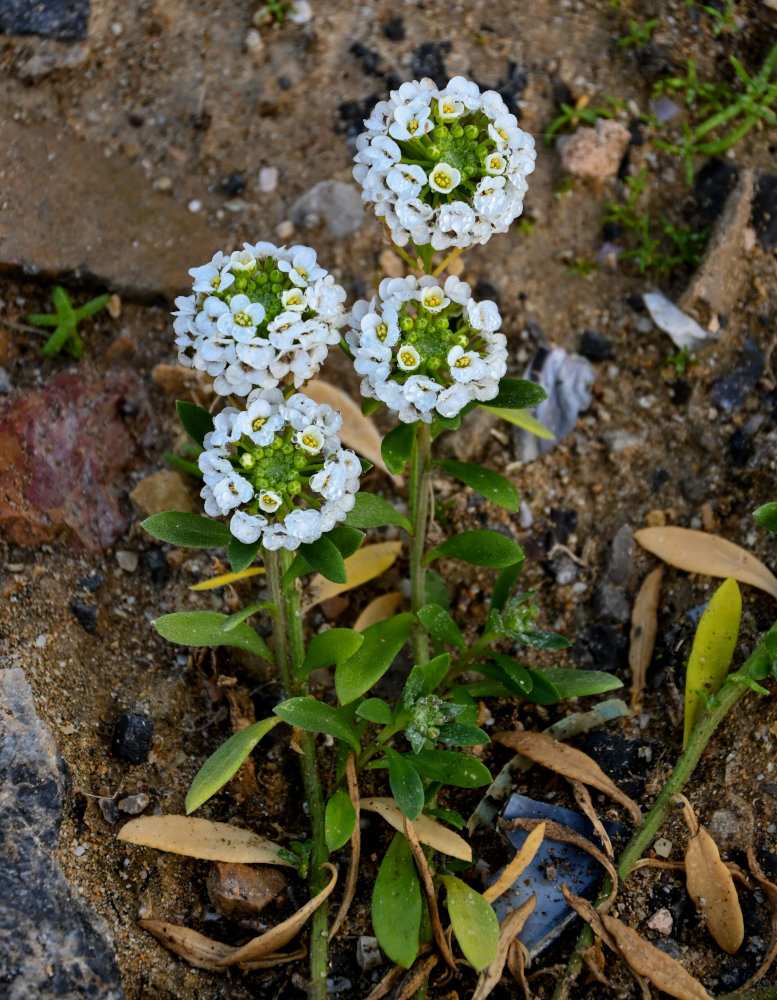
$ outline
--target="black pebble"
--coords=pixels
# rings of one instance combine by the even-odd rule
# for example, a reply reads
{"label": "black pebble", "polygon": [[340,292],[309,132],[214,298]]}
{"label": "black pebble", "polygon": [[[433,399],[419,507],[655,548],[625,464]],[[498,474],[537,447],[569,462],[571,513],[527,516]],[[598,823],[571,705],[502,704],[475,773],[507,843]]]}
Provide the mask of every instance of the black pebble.
{"label": "black pebble", "polygon": [[767,252],[773,252],[777,247],[777,175],[771,174],[763,174],[758,177],[752,210],[752,219],[757,237],[763,249]]}
{"label": "black pebble", "polygon": [[729,440],[729,449],[732,460],[736,465],[741,466],[745,465],[752,451],[751,445],[742,428],[738,428],[733,431]]}
{"label": "black pebble", "polygon": [[691,385],[686,381],[678,379],[670,385],[670,400],[676,406],[684,405],[688,400],[692,391]]}
{"label": "black pebble", "polygon": [[340,104],[337,112],[339,121],[335,124],[334,132],[343,133],[349,138],[354,139],[364,130],[364,121],[369,115],[375,105],[383,97],[373,94],[364,99],[347,101]]}
{"label": "black pebble", "polygon": [[97,629],[97,608],[72,599],[69,603],[70,611],[84,630],[88,633],[94,635]]}
{"label": "black pebble", "polygon": [[33,34],[52,38],[62,41],[75,41],[87,38],[90,7],[89,0],[19,0],[4,0],[0,5],[0,32],[8,34]]}
{"label": "black pebble", "polygon": [[161,548],[157,546],[152,546],[145,552],[145,560],[153,583],[159,586],[164,585],[168,580],[170,576],[170,568],[165,555]]}
{"label": "black pebble", "polygon": [[83,577],[77,580],[76,585],[78,589],[86,590],[91,593],[94,593],[104,581],[104,575],[98,572],[97,572],[86,577]]}
{"label": "black pebble", "polygon": [[237,197],[243,194],[246,189],[246,181],[240,173],[234,172],[227,177],[221,179],[220,185],[221,189],[230,197]]}
{"label": "black pebble", "polygon": [[364,73],[369,76],[380,76],[379,65],[381,61],[381,57],[379,53],[369,49],[359,42],[353,42],[349,49],[350,53],[356,57],[360,62]]}
{"label": "black pebble", "polygon": [[402,16],[391,17],[383,26],[382,31],[383,35],[388,39],[392,41],[402,41],[405,37],[405,31]]}
{"label": "black pebble", "polygon": [[589,330],[584,330],[581,335],[579,347],[578,349],[579,353],[592,362],[601,362],[609,359],[613,357],[613,347],[611,341],[603,335],[595,331]]}
{"label": "black pebble", "polygon": [[653,493],[656,493],[664,484],[670,480],[671,476],[668,470],[660,466],[652,475],[650,481],[651,489]]}
{"label": "black pebble", "polygon": [[694,183],[694,193],[696,198],[701,219],[708,223],[713,221],[720,217],[727,199],[738,182],[739,168],[735,165],[713,157],[703,165],[696,175]]}
{"label": "black pebble", "polygon": [[477,301],[488,299],[494,301],[498,306],[500,301],[500,291],[496,286],[486,279],[479,279],[475,285],[474,294]]}
{"label": "black pebble", "polygon": [[141,764],[147,757],[154,728],[154,720],[149,717],[128,713],[120,718],[116,724],[113,735],[112,744],[112,749],[115,756],[129,761],[134,764]]}
{"label": "black pebble", "polygon": [[449,41],[423,43],[413,51],[411,71],[412,78],[417,79],[428,77],[432,79],[438,87],[444,87],[447,82],[447,74],[444,59],[453,47]]}

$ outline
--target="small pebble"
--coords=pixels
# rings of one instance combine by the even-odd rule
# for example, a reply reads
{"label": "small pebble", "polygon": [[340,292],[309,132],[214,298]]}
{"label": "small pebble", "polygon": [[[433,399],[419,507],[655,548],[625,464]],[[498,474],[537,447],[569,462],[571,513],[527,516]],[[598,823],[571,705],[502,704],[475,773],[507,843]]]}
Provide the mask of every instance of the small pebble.
{"label": "small pebble", "polygon": [[275,235],[284,242],[292,238],[295,231],[294,223],[290,220],[283,220],[275,229]]}
{"label": "small pebble", "polygon": [[262,167],[259,172],[259,187],[261,192],[268,193],[276,189],[278,181],[278,169],[275,167]]}
{"label": "small pebble", "polygon": [[167,176],[163,176],[156,179],[153,185],[156,190],[163,192],[170,192],[173,186],[173,182],[171,178]]}
{"label": "small pebble", "polygon": [[70,600],[69,605],[70,611],[84,630],[88,633],[94,635],[97,629],[97,609],[93,606],[74,600]]}
{"label": "small pebble", "polygon": [[666,838],[662,837],[656,840],[653,845],[653,848],[657,856],[665,859],[670,857],[673,846],[672,842]]}
{"label": "small pebble", "polygon": [[86,590],[91,593],[94,593],[104,581],[104,577],[102,573],[97,572],[85,577],[79,578],[76,582],[76,588]]}
{"label": "small pebble", "polygon": [[671,933],[673,925],[673,920],[671,912],[667,908],[662,908],[655,913],[647,922],[648,929],[655,931],[660,934],[665,936]]}
{"label": "small pebble", "polygon": [[118,802],[118,809],[129,815],[139,815],[147,808],[150,802],[150,797],[145,793],[138,793],[138,794],[125,797]]}
{"label": "small pebble", "polygon": [[86,852],[86,846],[82,844],[77,846],[74,850],[75,856],[80,857]]}
{"label": "small pebble", "polygon": [[12,389],[12,385],[10,377],[7,371],[4,367],[0,367],[0,395],[8,395]]}
{"label": "small pebble", "polygon": [[116,553],[116,562],[122,570],[128,573],[134,573],[137,568],[139,559],[137,551],[125,550],[118,550]]}
{"label": "small pebble", "polygon": [[134,764],[141,764],[147,757],[154,728],[154,720],[145,716],[128,713],[120,718],[116,724],[113,735],[112,744],[113,753],[118,757],[129,761]]}
{"label": "small pebble", "polygon": [[116,804],[112,798],[106,797],[102,797],[98,799],[98,806],[106,822],[112,825],[119,821],[119,812]]}
{"label": "small pebble", "polygon": [[192,199],[188,204],[188,210],[192,213],[198,213],[202,207],[202,202],[198,199]]}
{"label": "small pebble", "polygon": [[356,955],[358,964],[363,971],[367,972],[379,966],[383,963],[383,957],[376,938],[367,935],[363,935],[358,938],[356,948]]}
{"label": "small pebble", "polygon": [[46,644],[48,636],[44,633],[37,635],[35,642],[35,646],[39,648],[44,648]]}
{"label": "small pebble", "polygon": [[122,309],[122,301],[120,296],[114,293],[110,297],[106,306],[107,311],[110,317],[115,320],[120,318]]}

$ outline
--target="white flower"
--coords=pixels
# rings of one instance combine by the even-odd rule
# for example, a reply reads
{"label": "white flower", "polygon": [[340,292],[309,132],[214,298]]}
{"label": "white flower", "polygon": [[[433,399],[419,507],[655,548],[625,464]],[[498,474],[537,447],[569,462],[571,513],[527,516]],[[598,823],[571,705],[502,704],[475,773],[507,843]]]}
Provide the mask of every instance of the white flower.
{"label": "white flower", "polygon": [[283,292],[281,296],[282,303],[285,310],[297,312],[303,312],[307,304],[305,291],[296,286]]}
{"label": "white flower", "polygon": [[244,245],[244,249],[239,251],[235,251],[231,254],[230,265],[233,270],[239,272],[248,272],[253,271],[256,265],[256,258],[252,250],[248,246]]}
{"label": "white flower", "polygon": [[469,321],[472,327],[477,330],[484,330],[492,332],[498,329],[501,325],[501,318],[497,307],[495,303],[489,300],[484,300],[477,302],[470,300],[467,305],[467,313]]}
{"label": "white flower", "polygon": [[390,169],[385,176],[385,182],[389,189],[404,200],[418,197],[423,187],[427,182],[426,174],[421,167],[415,164],[401,164]]}
{"label": "white flower", "polygon": [[437,100],[439,116],[444,120],[453,120],[461,116],[464,111],[464,104],[451,95],[445,94]]}
{"label": "white flower", "polygon": [[232,472],[208,483],[213,493],[213,498],[223,514],[227,514],[233,509],[248,501],[253,496],[253,489],[250,483],[236,472]]}
{"label": "white flower", "polygon": [[497,175],[502,174],[506,171],[508,163],[505,157],[499,152],[493,152],[486,156],[484,164],[486,172],[490,175]]}
{"label": "white flower", "polygon": [[407,372],[415,370],[420,365],[420,353],[410,344],[403,344],[399,346],[396,358],[398,366],[402,371]]}
{"label": "white flower", "polygon": [[429,120],[431,109],[423,104],[423,98],[418,98],[409,104],[397,107],[394,111],[394,120],[389,127],[389,135],[396,140],[409,140],[424,134],[433,126]]}
{"label": "white flower", "polygon": [[297,432],[294,436],[295,443],[305,451],[311,454],[316,454],[320,452],[324,445],[325,438],[322,430],[318,427],[312,424],[307,426],[304,430]]}
{"label": "white flower", "polygon": [[432,168],[427,177],[429,185],[432,190],[446,194],[458,186],[461,181],[462,176],[460,171],[446,163],[440,161]]}
{"label": "white flower", "polygon": [[258,302],[252,302],[246,294],[237,294],[230,300],[228,310],[221,313],[218,318],[217,329],[222,336],[230,337],[239,342],[245,342],[251,340],[255,335],[257,326],[264,319],[265,313],[264,306]]}
{"label": "white flower", "polygon": [[231,533],[237,540],[247,544],[251,544],[255,542],[260,538],[262,531],[268,523],[267,518],[257,515],[251,515],[238,509],[232,516],[229,527]]}
{"label": "white flower", "polygon": [[421,303],[427,311],[434,313],[441,312],[450,302],[443,290],[437,283],[421,288],[420,293],[420,299]]}
{"label": "white flower", "polygon": [[260,489],[257,499],[258,505],[261,510],[267,513],[273,513],[278,510],[282,503],[282,498],[279,493],[273,491],[268,489]]}
{"label": "white flower", "polygon": [[446,280],[444,287],[445,294],[454,302],[464,306],[471,296],[471,288],[469,284],[463,281],[454,275],[450,275]]}
{"label": "white flower", "polygon": [[316,263],[316,252],[311,248],[303,246],[294,246],[289,249],[290,260],[278,260],[279,269],[288,273],[291,280],[294,284],[304,288],[310,283],[326,275],[326,271]]}
{"label": "white flower", "polygon": [[441,392],[437,400],[436,409],[442,416],[449,419],[455,417],[470,401],[470,395],[466,386],[461,383],[456,383]]}
{"label": "white flower", "polygon": [[213,263],[190,269],[188,273],[194,278],[193,291],[201,293],[210,294],[215,291],[222,292],[229,288],[235,282],[235,276],[230,271],[217,267]]}
{"label": "white flower", "polygon": [[482,377],[486,374],[486,364],[475,351],[465,351],[461,346],[455,345],[448,354],[447,360],[452,378],[459,382],[469,382]]}

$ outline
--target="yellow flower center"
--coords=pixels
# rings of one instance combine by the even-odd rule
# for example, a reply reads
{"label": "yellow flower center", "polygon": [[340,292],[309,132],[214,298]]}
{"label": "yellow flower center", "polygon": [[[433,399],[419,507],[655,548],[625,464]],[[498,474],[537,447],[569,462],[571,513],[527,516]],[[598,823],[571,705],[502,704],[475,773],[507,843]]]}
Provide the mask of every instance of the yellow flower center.
{"label": "yellow flower center", "polygon": [[426,297],[425,303],[427,307],[436,308],[442,304],[442,299],[438,293],[434,293]]}
{"label": "yellow flower center", "polygon": [[313,449],[318,449],[319,445],[319,441],[315,436],[311,434],[307,434],[302,436],[302,443],[305,447]]}
{"label": "yellow flower center", "polygon": [[218,289],[220,282],[220,275],[218,275],[213,278],[212,278],[210,283],[213,288]]}
{"label": "yellow flower center", "polygon": [[298,305],[302,304],[302,296],[298,293],[289,296],[287,301],[287,305]]}
{"label": "yellow flower center", "polygon": [[451,186],[451,179],[448,174],[443,171],[437,171],[434,175],[434,179],[435,183],[439,188],[446,189]]}
{"label": "yellow flower center", "polygon": [[381,342],[385,340],[388,332],[388,328],[386,323],[382,322],[376,327],[375,331],[376,335]]}
{"label": "yellow flower center", "polygon": [[259,431],[263,427],[266,422],[267,418],[263,417],[257,417],[252,423],[252,429],[255,431]]}
{"label": "yellow flower center", "polygon": [[304,269],[300,267],[296,267],[296,269],[295,269],[300,276],[304,279],[308,279],[308,272],[304,270]]}
{"label": "yellow flower center", "polygon": [[404,350],[400,352],[402,363],[408,367],[415,365],[416,361],[414,354],[410,351]]}
{"label": "yellow flower center", "polygon": [[471,360],[468,356],[463,356],[454,363],[454,367],[461,368],[467,368],[470,364]]}
{"label": "yellow flower center", "polygon": [[252,326],[253,324],[250,316],[244,312],[238,312],[234,314],[234,322],[238,325],[243,327]]}
{"label": "yellow flower center", "polygon": [[455,104],[449,101],[443,104],[443,114],[451,114],[455,113]]}
{"label": "yellow flower center", "polygon": [[407,126],[408,130],[411,134],[415,133],[419,127],[419,123],[416,119],[409,121]]}

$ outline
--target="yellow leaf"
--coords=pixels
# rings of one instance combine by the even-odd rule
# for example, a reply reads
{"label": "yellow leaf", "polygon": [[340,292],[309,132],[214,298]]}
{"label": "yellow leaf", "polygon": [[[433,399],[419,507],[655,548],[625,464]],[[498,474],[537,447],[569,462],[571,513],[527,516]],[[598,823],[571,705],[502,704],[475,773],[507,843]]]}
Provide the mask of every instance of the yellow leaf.
{"label": "yellow leaf", "polygon": [[338,435],[342,443],[362,455],[374,465],[389,474],[381,456],[381,437],[373,423],[362,412],[360,406],[355,403],[352,398],[341,390],[322,380],[315,380],[305,385],[304,394],[315,400],[318,404],[327,404],[342,414],[343,425]]}
{"label": "yellow leaf", "polygon": [[250,577],[265,573],[264,567],[250,567],[239,572],[222,574],[213,578],[203,581],[189,587],[191,591],[202,591],[216,588],[231,584]]}
{"label": "yellow leaf", "polygon": [[126,823],[118,833],[118,839],[134,844],[201,859],[242,863],[258,863],[293,866],[280,856],[281,847],[249,830],[200,818],[177,815],[163,815],[141,817]]}
{"label": "yellow leaf", "polygon": [[[453,831],[427,816],[420,814],[413,822],[413,828],[419,841],[452,857],[471,862],[473,852],[465,840]],[[393,798],[385,797],[361,798],[360,804],[362,809],[376,812],[399,832],[405,834],[404,815]]]}
{"label": "yellow leaf", "polygon": [[354,631],[361,632],[370,626],[393,616],[403,599],[402,593],[398,591],[392,591],[373,599],[360,613],[353,627]]}
{"label": "yellow leaf", "polygon": [[657,631],[657,614],[663,571],[663,567],[659,567],[648,574],[636,596],[632,612],[629,653],[629,664],[632,676],[632,685],[631,706],[635,711],[639,710],[645,685],[647,670],[652,659]]}
{"label": "yellow leaf", "polygon": [[671,526],[641,529],[633,535],[640,545],[669,564],[685,571],[723,578],[732,577],[740,582],[752,585],[777,598],[777,578],[754,556],[737,545],[714,534]]}
{"label": "yellow leaf", "polygon": [[304,613],[323,601],[354,588],[384,573],[395,561],[403,547],[402,542],[386,542],[363,546],[345,561],[347,580],[344,584],[333,583],[317,573],[303,591],[302,600],[302,609]]}
{"label": "yellow leaf", "polygon": [[521,848],[506,867],[496,882],[484,891],[482,895],[488,902],[492,903],[501,895],[510,888],[532,861],[544,838],[546,826],[542,822],[530,832]]}
{"label": "yellow leaf", "polygon": [[706,697],[716,694],[726,677],[734,654],[739,631],[741,615],[741,595],[735,579],[729,577],[716,591],[710,600],[699,622],[688,662],[685,687],[684,746],[704,710]]}
{"label": "yellow leaf", "polygon": [[520,427],[535,436],[549,440],[555,440],[554,435],[538,420],[525,410],[521,410],[493,407],[481,404],[481,408],[508,422]]}

